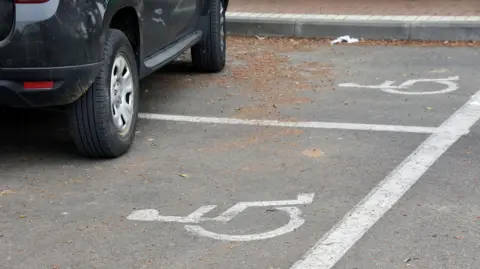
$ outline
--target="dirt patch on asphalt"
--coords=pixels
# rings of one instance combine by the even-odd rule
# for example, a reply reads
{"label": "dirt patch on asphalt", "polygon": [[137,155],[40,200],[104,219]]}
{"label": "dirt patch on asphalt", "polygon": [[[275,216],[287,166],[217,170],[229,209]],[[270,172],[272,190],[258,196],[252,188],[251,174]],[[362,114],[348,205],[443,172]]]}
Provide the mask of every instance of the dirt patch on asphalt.
{"label": "dirt patch on asphalt", "polygon": [[194,89],[200,91],[204,88],[212,87],[224,90],[223,100],[235,96],[241,96],[249,100],[249,106],[233,108],[233,116],[238,118],[261,119],[285,119],[278,110],[283,106],[294,106],[314,102],[301,94],[302,92],[320,90],[324,87],[332,89],[333,85],[332,72],[333,68],[328,62],[308,61],[293,61],[288,54],[317,50],[318,46],[311,42],[304,42],[293,39],[270,39],[260,40],[256,38],[228,37],[228,49],[227,53],[228,58],[225,70],[218,74],[209,74],[195,73],[192,68],[189,52],[185,53],[175,64],[170,65],[161,72],[154,74],[144,83],[156,85],[146,85],[145,89],[165,87],[167,92],[182,91],[186,89]]}
{"label": "dirt patch on asphalt", "polygon": [[302,91],[318,91],[319,85],[311,83],[311,77],[323,77],[327,78],[332,76],[331,67],[328,63],[316,62],[306,62],[295,63],[288,57],[288,52],[310,51],[314,48],[308,44],[302,44],[296,40],[282,39],[274,39],[258,40],[250,38],[230,38],[229,55],[233,63],[238,62],[243,64],[233,65],[227,79],[234,83],[242,94],[248,96],[256,105],[238,108],[235,117],[242,118],[268,118],[283,119],[278,109],[278,107],[304,104],[314,102],[302,95]]}
{"label": "dirt patch on asphalt", "polygon": [[312,149],[307,149],[303,151],[302,152],[303,155],[314,158],[324,157],[325,155],[325,153],[318,149],[314,148]]}
{"label": "dirt patch on asphalt", "polygon": [[295,144],[282,140],[288,137],[298,137],[304,133],[304,130],[300,129],[280,128],[262,128],[262,130],[257,130],[245,136],[228,142],[216,143],[209,147],[205,148],[198,149],[198,151],[203,152],[226,152],[234,150],[241,150],[246,149],[250,147],[258,147],[259,150],[266,151],[267,149],[265,144],[269,142],[279,143],[291,146],[295,146]]}

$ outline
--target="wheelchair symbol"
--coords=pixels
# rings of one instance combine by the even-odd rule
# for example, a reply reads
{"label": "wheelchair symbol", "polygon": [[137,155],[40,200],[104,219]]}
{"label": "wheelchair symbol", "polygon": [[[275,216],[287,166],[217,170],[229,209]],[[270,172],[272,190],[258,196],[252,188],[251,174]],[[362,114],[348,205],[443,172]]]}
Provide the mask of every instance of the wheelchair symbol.
{"label": "wheelchair symbol", "polygon": [[[411,95],[423,95],[440,94],[445,93],[452,92],[458,89],[458,85],[455,81],[459,80],[459,76],[453,76],[453,77],[434,79],[418,79],[408,80],[398,86],[394,86],[395,81],[386,81],[379,85],[362,85],[354,83],[347,83],[339,84],[340,87],[358,88],[379,89],[385,92],[394,94]],[[409,91],[407,89],[420,82],[429,82],[442,84],[447,86],[443,90],[415,92]]]}
{"label": "wheelchair symbol", "polygon": [[[174,222],[187,224],[183,227],[193,235],[207,237],[218,240],[229,241],[248,241],[263,240],[283,235],[298,229],[305,221],[301,216],[301,210],[294,205],[300,205],[311,204],[314,197],[314,193],[304,193],[298,195],[296,200],[265,201],[249,202],[240,202],[231,207],[219,216],[212,218],[203,217],[204,215],[216,208],[216,205],[204,205],[185,217],[177,216],[161,216],[158,211],[154,209],[147,209],[135,211],[126,218],[135,221],[147,221]],[[289,222],[283,226],[274,230],[262,233],[254,234],[238,235],[222,234],[209,231],[196,224],[208,221],[214,221],[222,223],[226,223],[235,217],[249,207],[273,207],[288,214],[290,218]]]}

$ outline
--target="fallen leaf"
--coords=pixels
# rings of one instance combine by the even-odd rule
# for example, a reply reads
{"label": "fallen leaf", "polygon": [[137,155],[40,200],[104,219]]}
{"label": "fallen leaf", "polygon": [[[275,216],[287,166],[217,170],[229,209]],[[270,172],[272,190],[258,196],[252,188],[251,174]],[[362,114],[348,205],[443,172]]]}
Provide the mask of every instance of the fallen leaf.
{"label": "fallen leaf", "polygon": [[19,218],[23,219],[27,217],[25,215],[21,215],[20,214]]}
{"label": "fallen leaf", "polygon": [[188,178],[190,176],[186,174],[181,173],[183,174],[179,174],[180,177],[184,178]]}
{"label": "fallen leaf", "polygon": [[419,260],[419,258],[410,258],[410,257],[406,259],[405,258],[404,263],[409,263],[410,261]]}
{"label": "fallen leaf", "polygon": [[9,190],[5,190],[0,192],[0,196],[6,196],[7,194],[11,194],[16,192]]}
{"label": "fallen leaf", "polygon": [[427,107],[427,110],[430,111],[434,109],[433,107]]}

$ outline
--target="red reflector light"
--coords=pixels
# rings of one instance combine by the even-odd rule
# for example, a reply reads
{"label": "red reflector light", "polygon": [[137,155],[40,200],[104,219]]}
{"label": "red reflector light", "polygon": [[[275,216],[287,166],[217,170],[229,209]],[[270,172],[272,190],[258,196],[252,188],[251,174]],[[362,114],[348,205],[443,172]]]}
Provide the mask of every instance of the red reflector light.
{"label": "red reflector light", "polygon": [[18,4],[34,4],[45,3],[49,1],[50,0],[15,0],[15,3]]}
{"label": "red reflector light", "polygon": [[24,89],[52,89],[54,85],[54,82],[52,81],[41,81],[39,82],[24,82]]}

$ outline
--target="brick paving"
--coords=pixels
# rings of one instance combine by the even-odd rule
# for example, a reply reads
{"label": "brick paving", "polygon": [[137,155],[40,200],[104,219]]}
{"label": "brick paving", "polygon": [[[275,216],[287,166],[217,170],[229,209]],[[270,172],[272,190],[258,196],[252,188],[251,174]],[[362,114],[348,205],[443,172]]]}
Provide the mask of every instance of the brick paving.
{"label": "brick paving", "polygon": [[406,15],[431,16],[480,16],[480,0],[232,0],[229,9],[230,12],[280,13],[307,14],[331,14],[354,15]]}

